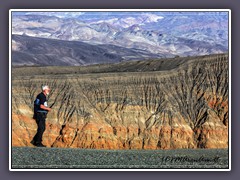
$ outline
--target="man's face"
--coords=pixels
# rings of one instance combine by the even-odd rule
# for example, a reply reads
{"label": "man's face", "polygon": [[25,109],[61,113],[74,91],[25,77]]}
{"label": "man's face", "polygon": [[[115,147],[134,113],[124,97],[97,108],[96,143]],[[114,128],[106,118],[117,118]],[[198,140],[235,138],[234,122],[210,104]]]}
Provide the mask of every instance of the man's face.
{"label": "man's face", "polygon": [[50,88],[49,88],[45,89],[46,96],[47,94],[48,96],[50,92]]}

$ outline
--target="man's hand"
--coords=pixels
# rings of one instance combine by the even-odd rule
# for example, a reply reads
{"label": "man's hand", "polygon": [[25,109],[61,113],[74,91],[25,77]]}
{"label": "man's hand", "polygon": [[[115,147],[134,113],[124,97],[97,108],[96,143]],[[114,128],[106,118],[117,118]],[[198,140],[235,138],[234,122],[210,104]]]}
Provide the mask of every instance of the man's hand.
{"label": "man's hand", "polygon": [[41,104],[40,107],[42,109],[46,110],[50,112],[51,110],[52,109]]}

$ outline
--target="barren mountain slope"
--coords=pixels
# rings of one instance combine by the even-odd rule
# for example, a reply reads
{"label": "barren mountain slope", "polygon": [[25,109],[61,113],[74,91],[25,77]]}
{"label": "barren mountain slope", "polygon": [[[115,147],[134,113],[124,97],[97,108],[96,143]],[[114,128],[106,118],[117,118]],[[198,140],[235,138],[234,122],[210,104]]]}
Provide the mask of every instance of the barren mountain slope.
{"label": "barren mountain slope", "polygon": [[41,84],[48,84],[53,90],[49,97],[49,106],[54,102],[53,111],[48,114],[47,123],[47,128],[44,134],[44,144],[54,147],[66,147],[112,149],[164,149],[187,148],[228,148],[228,54],[188,58],[185,62],[180,59],[179,64],[157,69],[159,60],[147,61],[143,63],[150,63],[149,67],[156,67],[155,71],[145,65],[140,67],[140,62],[135,62],[135,69],[142,72],[134,72],[134,66],[124,66],[120,64],[107,68],[113,70],[118,66],[119,72],[106,71],[106,65],[94,69],[94,65],[88,68],[90,73],[84,68],[69,70],[71,66],[61,73],[57,67],[45,70],[35,67],[35,73],[31,74],[28,67],[23,75],[24,68],[13,68],[12,73],[12,146],[31,146],[30,142],[36,131],[36,125],[32,117],[32,103],[40,89]]}
{"label": "barren mountain slope", "polygon": [[135,60],[133,59],[143,60],[152,57],[158,58],[163,56],[157,55],[141,49],[126,48],[114,45],[104,44],[106,45],[94,45],[82,42],[76,41],[57,40],[55,39],[41,38],[19,35],[12,35],[12,66],[24,66],[22,65],[30,66],[57,66],[74,66],[107,63],[116,63],[125,60]]}
{"label": "barren mountain slope", "polygon": [[21,14],[13,13],[12,20],[12,33],[20,35],[28,35],[28,36],[62,40],[87,42],[91,44],[113,45],[120,46],[124,48],[145,50],[154,54],[159,54],[165,57],[174,57],[175,55],[184,56],[203,55],[228,52],[228,26],[229,16],[228,12],[83,12],[83,14],[74,16],[72,11],[67,15],[59,15],[55,12],[21,12]]}

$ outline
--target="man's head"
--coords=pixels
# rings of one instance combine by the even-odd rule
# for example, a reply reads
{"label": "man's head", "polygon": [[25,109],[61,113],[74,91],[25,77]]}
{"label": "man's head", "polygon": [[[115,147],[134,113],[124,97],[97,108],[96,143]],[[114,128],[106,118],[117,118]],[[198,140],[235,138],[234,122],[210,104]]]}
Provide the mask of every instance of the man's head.
{"label": "man's head", "polygon": [[48,85],[43,85],[42,87],[42,91],[45,95],[49,95],[50,89]]}

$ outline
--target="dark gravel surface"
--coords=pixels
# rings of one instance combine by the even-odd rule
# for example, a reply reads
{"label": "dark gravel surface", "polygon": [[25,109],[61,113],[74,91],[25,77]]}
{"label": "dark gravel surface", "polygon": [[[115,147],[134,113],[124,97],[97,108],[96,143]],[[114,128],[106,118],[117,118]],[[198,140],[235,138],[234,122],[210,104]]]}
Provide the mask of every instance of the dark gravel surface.
{"label": "dark gravel surface", "polygon": [[229,168],[228,159],[228,149],[212,149],[208,150],[204,149],[199,149],[195,150],[189,149],[167,150],[106,150],[84,149],[56,148],[46,148],[24,147],[12,147],[11,160],[12,169],[83,169],[113,169],[117,168],[126,169],[136,169],[140,168],[149,169],[172,169],[170,168],[179,169],[227,169]]}

